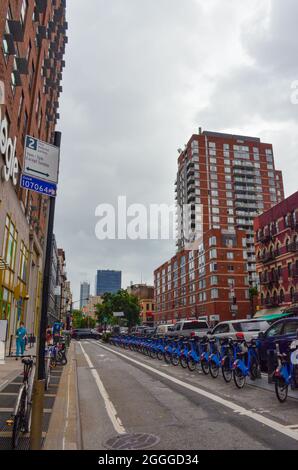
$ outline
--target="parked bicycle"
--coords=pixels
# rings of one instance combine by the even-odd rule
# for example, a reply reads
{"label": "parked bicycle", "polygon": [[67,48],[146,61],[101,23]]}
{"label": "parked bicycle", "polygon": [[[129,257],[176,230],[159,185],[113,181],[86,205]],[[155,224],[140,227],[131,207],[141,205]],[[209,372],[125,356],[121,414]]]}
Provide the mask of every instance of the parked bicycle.
{"label": "parked bicycle", "polygon": [[276,349],[277,355],[278,365],[274,373],[273,377],[275,384],[275,392],[278,400],[282,403],[286,401],[288,396],[288,392],[289,386],[293,389],[298,388],[298,339],[292,342],[289,349],[289,353],[281,353],[280,351],[279,344],[276,344]]}
{"label": "parked bicycle", "polygon": [[249,344],[244,340],[238,340],[239,348],[236,354],[237,358],[234,362],[233,367],[233,376],[234,382],[238,389],[242,389],[245,385],[248,375],[253,381],[258,377],[260,368],[258,355],[257,348],[257,342],[253,339]]}
{"label": "parked bicycle", "polygon": [[14,409],[10,419],[6,421],[7,425],[13,427],[12,432],[12,442],[11,440],[12,449],[16,449],[18,445],[20,436],[21,434],[30,432],[31,426],[32,404],[32,399],[33,385],[35,373],[35,365],[33,356],[28,357],[23,357],[22,362],[24,366],[23,383],[20,388]]}

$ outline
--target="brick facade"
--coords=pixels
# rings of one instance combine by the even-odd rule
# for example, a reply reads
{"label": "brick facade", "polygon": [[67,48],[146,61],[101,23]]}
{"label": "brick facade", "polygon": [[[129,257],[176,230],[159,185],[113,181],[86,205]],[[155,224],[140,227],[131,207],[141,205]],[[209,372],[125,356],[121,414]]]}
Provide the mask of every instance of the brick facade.
{"label": "brick facade", "polygon": [[297,192],[257,218],[254,224],[256,235],[257,268],[260,284],[260,288],[259,305],[263,308],[285,307],[298,302],[298,192]]}
{"label": "brick facade", "polygon": [[16,142],[16,158],[17,180],[5,180],[3,176],[7,167],[6,155],[0,155],[0,170],[2,178],[0,180],[0,259],[2,266],[0,270],[0,319],[9,319],[9,334],[13,334],[20,319],[24,319],[29,332],[37,333],[41,296],[43,261],[43,255],[48,207],[48,198],[20,188],[20,176],[23,167],[24,141],[27,134],[53,144],[55,127],[58,119],[59,98],[62,88],[60,84],[64,65],[63,56],[65,51],[67,23],[65,19],[65,0],[0,0],[0,82],[4,83],[5,100],[1,107],[2,135],[6,124],[8,129],[8,136],[12,142]]}
{"label": "brick facade", "polygon": [[[178,220],[177,246],[178,252],[170,261],[164,264],[155,271],[155,296],[157,312],[156,317],[157,321],[166,321],[186,317],[207,317],[210,321],[215,321],[247,317],[252,313],[249,295],[249,289],[257,284],[253,221],[258,214],[269,209],[284,198],[283,180],[281,172],[275,169],[272,144],[262,143],[259,138],[200,131],[198,135],[193,135],[178,158],[178,170],[176,184],[176,201],[183,214]],[[190,216],[186,217],[186,226],[194,232],[189,235],[185,231],[185,210]],[[211,241],[213,237],[214,247]],[[168,271],[171,275],[169,280]]]}

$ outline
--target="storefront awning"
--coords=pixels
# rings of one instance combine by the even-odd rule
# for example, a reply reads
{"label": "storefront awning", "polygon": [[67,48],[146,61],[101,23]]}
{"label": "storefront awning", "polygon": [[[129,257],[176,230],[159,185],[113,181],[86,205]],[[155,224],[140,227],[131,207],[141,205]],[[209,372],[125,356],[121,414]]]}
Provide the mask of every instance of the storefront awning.
{"label": "storefront awning", "polygon": [[294,313],[289,309],[277,307],[276,308],[266,309],[265,309],[258,311],[254,317],[254,319],[261,319],[269,321],[274,320],[278,320],[278,319],[286,317]]}

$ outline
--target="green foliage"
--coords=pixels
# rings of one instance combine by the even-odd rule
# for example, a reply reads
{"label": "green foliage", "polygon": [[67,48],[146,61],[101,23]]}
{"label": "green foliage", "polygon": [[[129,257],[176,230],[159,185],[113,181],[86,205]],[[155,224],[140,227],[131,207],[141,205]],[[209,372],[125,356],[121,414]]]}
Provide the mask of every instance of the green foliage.
{"label": "green foliage", "polygon": [[249,294],[251,299],[253,299],[253,298],[258,296],[258,288],[256,287],[251,287],[249,290]]}
{"label": "green foliage", "polygon": [[96,320],[90,317],[85,318],[80,310],[73,310],[72,314],[73,316],[73,328],[94,328],[96,325]]}
{"label": "green foliage", "polygon": [[[140,307],[138,299],[134,296],[130,294],[125,290],[119,290],[116,294],[112,294],[108,293],[103,295],[103,303],[96,306],[98,322],[102,325],[106,324],[113,325],[120,323],[118,322],[125,323],[128,327],[132,327],[140,323]],[[118,319],[113,317],[113,312],[124,312],[124,319]]]}
{"label": "green foliage", "polygon": [[82,312],[79,310],[73,310],[72,313],[73,321],[72,319],[72,324],[73,328],[80,328],[81,322],[83,317],[82,316]]}
{"label": "green foliage", "polygon": [[103,342],[108,343],[109,343],[110,339],[112,335],[112,333],[108,332],[104,333],[103,332],[102,338],[101,338]]}
{"label": "green foliage", "polygon": [[81,320],[81,324],[80,328],[95,328],[96,324],[96,320],[91,317],[86,317]]}

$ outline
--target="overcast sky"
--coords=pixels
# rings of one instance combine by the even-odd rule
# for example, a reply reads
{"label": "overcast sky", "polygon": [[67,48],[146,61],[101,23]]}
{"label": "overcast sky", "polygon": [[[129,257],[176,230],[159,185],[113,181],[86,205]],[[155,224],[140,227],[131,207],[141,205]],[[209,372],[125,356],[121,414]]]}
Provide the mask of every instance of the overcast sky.
{"label": "overcast sky", "polygon": [[101,203],[115,204],[119,195],[127,195],[128,204],[174,203],[174,183],[177,167],[177,152],[199,128],[257,136],[274,145],[276,168],[283,170],[286,196],[297,190],[298,159],[298,106],[291,103],[291,83],[298,78],[297,60],[298,54],[297,30],[298,0],[110,0],[67,0],[67,6],[69,44],[66,53],[66,67],[63,80],[63,94],[60,107],[61,118],[58,127],[63,133],[60,180],[55,228],[58,244],[66,250],[68,276],[72,283],[75,300],[79,299],[79,283],[85,280],[91,282],[93,292],[96,269],[118,269],[123,271],[123,288],[131,282],[153,282],[153,270],[175,253],[174,243],[167,241],[98,241],[95,235],[95,209]]}

